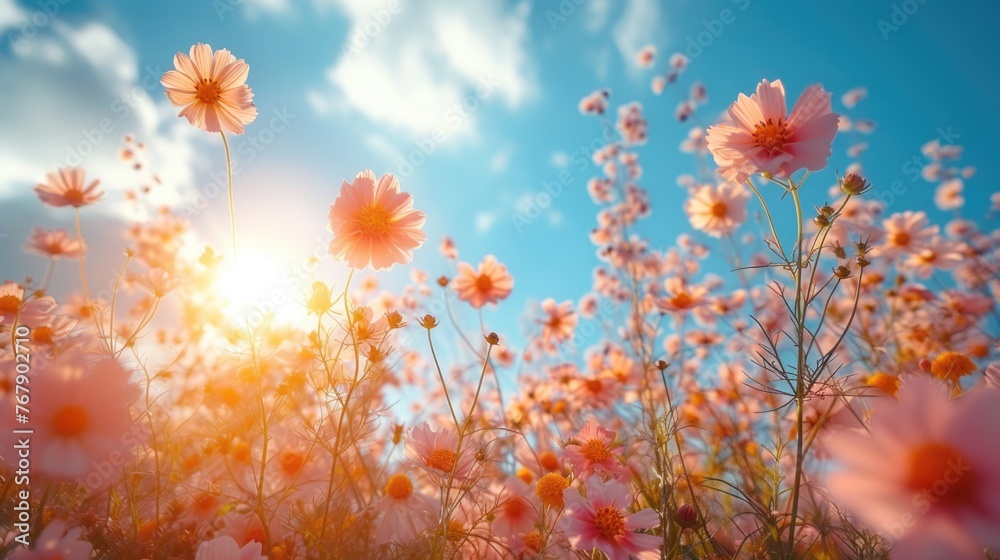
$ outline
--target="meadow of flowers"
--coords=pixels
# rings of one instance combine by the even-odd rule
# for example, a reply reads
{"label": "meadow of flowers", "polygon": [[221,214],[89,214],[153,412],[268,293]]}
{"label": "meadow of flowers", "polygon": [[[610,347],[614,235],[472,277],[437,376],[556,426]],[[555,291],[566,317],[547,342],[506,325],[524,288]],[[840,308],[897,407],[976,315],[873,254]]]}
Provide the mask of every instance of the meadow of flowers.
{"label": "meadow of flowers", "polygon": [[[884,208],[859,163],[839,172],[826,166],[837,134],[873,134],[873,122],[834,112],[833,96],[819,84],[789,92],[776,76],[748,85],[721,118],[698,114],[708,92],[689,76],[684,54],[661,58],[647,47],[635,64],[655,68],[653,93],[680,95],[675,119],[691,130],[680,150],[691,156],[693,173],[677,173],[688,194],[683,208],[656,208],[656,216],[690,221],[691,231],[669,246],[655,247],[638,232],[654,211],[642,185],[644,146],[650,124],[640,104],[600,89],[580,100],[580,117],[617,140],[595,152],[589,190],[597,220],[589,236],[600,260],[590,292],[573,301],[544,300],[524,337],[461,320],[486,307],[502,307],[517,284],[505,265],[491,254],[465,261],[458,238],[429,241],[423,227],[432,220],[398,177],[359,165],[328,201],[328,253],[350,271],[344,282],[317,275],[298,299],[305,319],[295,326],[272,317],[234,320],[217,285],[242,252],[231,171],[228,192],[232,241],[217,247],[186,247],[190,222],[170,208],[131,226],[121,247],[95,247],[87,242],[88,210],[106,200],[99,178],[80,168],[54,169],[35,186],[40,204],[63,209],[66,229],[32,231],[24,249],[49,261],[49,273],[39,280],[8,269],[0,291],[0,475],[0,555],[7,558],[222,559],[416,558],[985,559],[1000,556],[1000,348],[1000,230],[982,231],[966,218],[963,188],[976,169],[958,164],[963,148],[933,140],[924,145],[924,178],[937,184],[934,203],[955,216],[944,224],[902,207]],[[199,42],[161,77],[165,94],[191,126],[217,136],[220,159],[257,116],[247,62]],[[379,271],[410,266],[414,252],[434,245],[452,265],[444,270],[409,270],[411,283],[394,294],[380,288]],[[121,266],[108,298],[89,287],[83,262],[94,251],[122,251]],[[49,293],[55,263],[60,259],[78,263],[79,283],[70,294]],[[121,153],[124,166],[142,149],[142,139],[127,137]],[[860,87],[836,99],[849,113],[866,95]],[[708,256],[728,262],[725,275],[707,269]],[[442,344],[459,348],[450,361],[438,360]]]}

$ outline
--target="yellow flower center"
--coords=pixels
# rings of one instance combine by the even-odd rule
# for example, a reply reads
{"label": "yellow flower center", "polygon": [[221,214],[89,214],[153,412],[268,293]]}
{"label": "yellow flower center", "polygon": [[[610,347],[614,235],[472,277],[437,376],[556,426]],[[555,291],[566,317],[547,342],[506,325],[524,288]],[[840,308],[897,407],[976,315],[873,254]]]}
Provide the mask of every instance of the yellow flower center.
{"label": "yellow flower center", "polygon": [[586,459],[592,462],[599,463],[603,462],[611,458],[612,455],[605,444],[601,440],[595,439],[590,439],[587,442],[580,446],[580,452]]}
{"label": "yellow flower center", "polygon": [[882,392],[889,395],[895,396],[900,385],[900,381],[898,377],[879,372],[870,376],[866,382],[866,386],[874,387],[878,389]]}
{"label": "yellow flower center", "polygon": [[361,209],[357,219],[363,234],[367,236],[383,236],[391,230],[391,214],[383,207],[375,204],[371,204]]}
{"label": "yellow flower center", "polygon": [[76,437],[83,433],[89,425],[89,414],[82,406],[76,405],[68,405],[57,410],[53,416],[52,421],[52,429],[57,437],[68,438]]}
{"label": "yellow flower center", "polygon": [[726,217],[728,213],[728,206],[723,202],[720,201],[713,204],[710,210],[711,215],[716,218],[720,219]]}
{"label": "yellow flower center", "polygon": [[515,496],[503,503],[503,510],[506,515],[513,518],[519,518],[527,514],[531,508],[530,504],[523,498],[519,496]]}
{"label": "yellow flower center", "polygon": [[564,505],[563,491],[570,485],[567,479],[561,475],[553,472],[549,473],[542,477],[536,485],[536,493],[544,504],[556,509],[562,509]]}
{"label": "yellow flower center", "polygon": [[395,474],[387,482],[384,488],[384,493],[394,499],[399,500],[403,500],[409,497],[413,492],[413,485],[410,479],[404,474]]}
{"label": "yellow flower center", "polygon": [[9,295],[0,296],[0,313],[15,315],[20,308],[21,300],[18,296],[8,294]]}
{"label": "yellow flower center", "polygon": [[608,505],[595,510],[595,514],[594,523],[599,531],[609,540],[613,540],[625,533],[625,523],[618,509],[612,505]]}
{"label": "yellow flower center", "polygon": [[37,327],[31,331],[31,337],[34,342],[40,344],[50,344],[53,342],[54,332],[52,328],[48,326],[43,326],[41,327]]}
{"label": "yellow flower center", "polygon": [[692,297],[688,294],[684,292],[680,292],[672,298],[672,305],[680,309],[685,309],[691,306],[694,301]]}
{"label": "yellow flower center", "polygon": [[526,548],[536,553],[541,551],[544,545],[544,541],[542,535],[537,531],[524,535],[523,541]]}
{"label": "yellow flower center", "polygon": [[427,466],[438,469],[445,472],[451,472],[455,465],[457,458],[456,453],[446,449],[436,449],[431,452],[426,461]]}
{"label": "yellow flower center", "polygon": [[788,132],[787,123],[779,118],[776,123],[773,119],[769,118],[764,122],[757,123],[752,134],[756,145],[770,151],[782,148],[788,139]]}
{"label": "yellow flower center", "polygon": [[957,382],[961,377],[971,374],[977,370],[976,364],[970,359],[963,354],[956,352],[951,351],[940,354],[931,364],[931,373],[940,379]]}
{"label": "yellow flower center", "polygon": [[221,96],[221,86],[214,80],[204,79],[196,85],[196,97],[202,104],[211,105],[217,103]]}
{"label": "yellow flower center", "polygon": [[906,246],[910,243],[911,237],[907,232],[897,232],[892,236],[892,241],[895,245],[900,246]]}
{"label": "yellow flower center", "polygon": [[477,291],[484,292],[490,292],[493,288],[493,283],[490,277],[486,274],[482,274],[477,277],[476,282],[476,287]]}
{"label": "yellow flower center", "polygon": [[559,462],[557,456],[551,451],[545,451],[539,454],[539,461],[542,467],[549,471],[555,471],[559,469]]}
{"label": "yellow flower center", "polygon": [[961,504],[973,501],[976,495],[976,480],[970,466],[959,452],[950,445],[943,443],[931,442],[916,448],[909,454],[907,484],[910,489],[916,492],[926,492],[934,495],[929,497],[933,503],[950,504]]}

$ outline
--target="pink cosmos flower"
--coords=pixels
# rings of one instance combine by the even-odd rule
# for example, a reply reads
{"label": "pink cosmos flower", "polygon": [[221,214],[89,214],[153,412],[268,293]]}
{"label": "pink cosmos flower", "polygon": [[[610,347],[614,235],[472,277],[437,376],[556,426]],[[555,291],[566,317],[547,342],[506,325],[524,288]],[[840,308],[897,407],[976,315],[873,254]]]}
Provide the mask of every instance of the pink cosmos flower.
{"label": "pink cosmos flower", "polygon": [[573,309],[573,303],[570,299],[557,304],[554,299],[548,298],[541,303],[541,309],[548,316],[539,322],[542,324],[542,339],[548,343],[552,343],[566,340],[571,337],[576,326],[578,319]]}
{"label": "pink cosmos flower", "polygon": [[942,210],[953,210],[961,208],[964,204],[965,200],[963,196],[964,182],[960,179],[951,179],[940,184],[935,192],[935,204]]}
{"label": "pink cosmos flower", "polygon": [[57,207],[73,206],[77,208],[91,204],[100,199],[105,194],[97,189],[100,180],[95,180],[85,187],[85,171],[80,168],[63,167],[58,172],[46,174],[46,182],[37,184],[34,189],[42,202],[50,206]]}
{"label": "pink cosmos flower", "polygon": [[257,110],[253,102],[253,92],[245,83],[250,67],[241,59],[237,60],[228,50],[223,49],[213,52],[210,45],[198,43],[190,48],[190,56],[179,52],[174,57],[175,69],[165,73],[161,80],[168,98],[174,106],[183,108],[179,115],[187,118],[192,125],[208,132],[228,132],[234,134],[243,134],[245,125],[252,123],[257,116]]}
{"label": "pink cosmos flower", "polygon": [[839,116],[831,111],[830,94],[815,84],[806,89],[793,108],[790,115],[786,115],[785,91],[780,79],[772,83],[763,79],[751,97],[741,94],[728,113],[734,124],[722,123],[708,128],[707,142],[722,175],[731,182],[742,183],[752,174],[769,173],[780,178],[787,178],[796,171],[803,168],[815,171],[824,168],[831,153],[832,141],[837,132]]}
{"label": "pink cosmos flower", "polygon": [[91,557],[93,546],[89,543],[80,539],[82,528],[67,529],[66,523],[61,520],[57,519],[46,525],[33,544],[33,549],[18,548],[9,556],[7,560],[85,560]]}
{"label": "pink cosmos flower", "polygon": [[407,475],[399,473],[389,478],[384,487],[384,496],[375,506],[375,511],[385,515],[377,525],[375,536],[376,547],[391,542],[404,544],[416,539],[421,533],[438,525],[436,514],[440,507],[435,499],[414,490],[413,483]]}
{"label": "pink cosmos flower", "polygon": [[634,532],[638,529],[652,529],[659,525],[659,516],[650,507],[629,515],[626,510],[633,503],[633,498],[625,485],[613,480],[603,481],[597,475],[586,479],[586,499],[582,497],[577,489],[571,487],[565,491],[566,516],[560,521],[569,543],[577,550],[588,551],[596,548],[607,555],[610,560],[629,560],[633,557],[643,560],[659,560],[662,537]]}
{"label": "pink cosmos flower", "polygon": [[32,252],[57,260],[63,258],[71,260],[78,260],[86,247],[77,239],[69,235],[64,229],[46,230],[36,227],[33,231],[25,249]]}
{"label": "pink cosmos flower", "polygon": [[462,449],[460,457],[458,453],[458,434],[452,429],[442,427],[434,431],[426,421],[411,429],[409,438],[407,438],[404,448],[406,457],[433,476],[437,478],[447,480],[454,470],[454,480],[463,480],[470,474],[475,460],[467,445]]}
{"label": "pink cosmos flower", "polygon": [[201,543],[196,552],[195,560],[266,560],[267,556],[262,553],[262,543],[252,540],[241,548],[231,536],[222,536]]}
{"label": "pink cosmos flower", "polygon": [[343,182],[338,196],[330,208],[328,215],[330,222],[328,229],[335,235],[328,250],[335,258],[343,260],[352,268],[361,269],[369,266],[375,270],[390,269],[396,264],[405,265],[412,261],[412,252],[424,243],[426,236],[421,229],[425,221],[424,212],[413,209],[412,195],[401,191],[399,182],[393,174],[385,174],[376,182],[375,174],[369,169],[357,174],[353,183]]}
{"label": "pink cosmos flower", "polygon": [[49,322],[56,304],[54,299],[48,296],[24,300],[25,295],[24,290],[21,286],[13,282],[9,282],[0,286],[0,322],[7,324],[12,324],[16,316],[19,323],[30,327],[43,326]]}
{"label": "pink cosmos flower", "polygon": [[993,440],[1000,427],[1000,417],[995,413],[1000,405],[1000,392],[987,389],[976,389],[953,401],[949,400],[949,389],[927,376],[915,375],[905,378],[898,392],[898,400],[878,399],[869,435],[863,432],[842,433],[827,445],[841,467],[830,479],[829,486],[837,503],[851,512],[870,528],[891,539],[895,558],[980,558],[985,546],[1000,546],[1000,471],[1000,448],[982,443]]}
{"label": "pink cosmos flower", "polygon": [[879,255],[890,259],[894,257],[917,253],[929,244],[939,230],[938,226],[930,226],[926,213],[922,212],[907,211],[894,214],[882,222],[885,233],[884,241],[875,248]]}
{"label": "pink cosmos flower", "polygon": [[627,472],[624,466],[618,458],[619,454],[624,450],[623,446],[615,446],[616,432],[608,430],[600,426],[594,418],[590,418],[584,426],[573,439],[575,443],[565,446],[565,459],[572,465],[574,473],[577,479],[585,479],[593,473],[605,477],[609,476],[617,478],[624,476]]}
{"label": "pink cosmos flower", "polygon": [[100,472],[95,465],[122,464],[131,454],[131,449],[140,443],[128,407],[138,394],[138,389],[129,383],[129,375],[115,359],[103,359],[94,364],[81,352],[74,350],[60,356],[36,372],[32,380],[32,419],[34,427],[33,467],[37,467],[38,472],[54,480],[65,481],[79,480],[92,488],[104,487],[112,482],[111,473]]}
{"label": "pink cosmos flower", "polygon": [[690,197],[685,204],[685,210],[693,227],[714,237],[720,237],[733,231],[747,220],[746,205],[750,194],[744,186],[725,182],[715,186],[707,185],[693,189]]}
{"label": "pink cosmos flower", "polygon": [[460,299],[467,302],[476,309],[482,308],[486,303],[497,303],[507,297],[512,291],[514,280],[507,270],[506,266],[498,262],[495,256],[488,254],[479,265],[477,271],[468,264],[463,262],[458,264],[458,274],[452,284]]}

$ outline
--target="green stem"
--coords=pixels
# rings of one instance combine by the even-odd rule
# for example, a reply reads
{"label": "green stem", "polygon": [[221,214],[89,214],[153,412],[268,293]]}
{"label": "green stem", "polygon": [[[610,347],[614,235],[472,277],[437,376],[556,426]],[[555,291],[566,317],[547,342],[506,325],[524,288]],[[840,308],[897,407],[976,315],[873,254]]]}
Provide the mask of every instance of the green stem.
{"label": "green stem", "polygon": [[227,171],[228,196],[231,224],[231,230],[234,262],[237,257],[237,246],[236,223],[234,202],[232,166],[231,163],[231,155],[229,145],[225,133],[220,131],[225,150]]}

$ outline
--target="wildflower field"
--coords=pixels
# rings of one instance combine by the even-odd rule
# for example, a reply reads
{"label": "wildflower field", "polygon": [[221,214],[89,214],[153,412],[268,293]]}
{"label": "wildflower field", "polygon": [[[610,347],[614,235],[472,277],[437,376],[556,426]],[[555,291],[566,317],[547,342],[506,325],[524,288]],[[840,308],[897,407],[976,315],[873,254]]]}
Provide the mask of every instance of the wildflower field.
{"label": "wildflower field", "polygon": [[[66,148],[54,129],[4,126],[0,217],[0,558],[25,559],[800,559],[994,560],[1000,557],[1000,205],[996,170],[978,170],[964,140],[995,142],[996,118],[974,105],[996,87],[958,91],[943,123],[932,104],[878,97],[914,85],[885,77],[872,61],[851,59],[872,82],[830,87],[853,79],[819,37],[796,37],[801,52],[744,42],[778,7],[737,0],[707,7],[705,18],[657,2],[467,3],[222,1],[192,8],[190,27],[175,20],[179,7],[123,8],[1,1],[0,28],[11,40],[0,54],[3,85],[25,82],[4,119],[67,113],[57,100],[97,98],[98,114],[77,116]],[[875,6],[859,33],[878,43],[940,41],[961,6],[910,1]],[[336,63],[290,107],[276,84],[305,69],[291,58],[258,67],[252,54],[294,42],[297,29],[321,29]],[[525,197],[490,185],[515,182],[520,164],[547,166]],[[593,69],[567,86],[545,78],[573,59]],[[57,145],[37,167],[17,145]],[[91,92],[90,74],[118,84],[113,96]],[[956,63],[931,70],[946,82],[968,73]],[[572,57],[546,62],[559,43],[573,40]],[[995,127],[985,140],[965,114]],[[327,19],[332,9],[350,22],[347,31]],[[266,243],[300,231],[300,243]],[[781,58],[816,60],[790,69]],[[897,145],[905,160],[878,154]]]}

